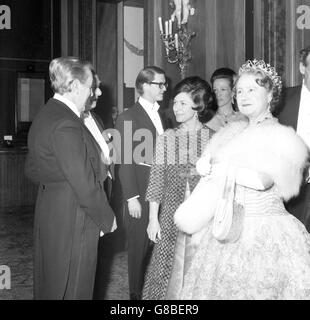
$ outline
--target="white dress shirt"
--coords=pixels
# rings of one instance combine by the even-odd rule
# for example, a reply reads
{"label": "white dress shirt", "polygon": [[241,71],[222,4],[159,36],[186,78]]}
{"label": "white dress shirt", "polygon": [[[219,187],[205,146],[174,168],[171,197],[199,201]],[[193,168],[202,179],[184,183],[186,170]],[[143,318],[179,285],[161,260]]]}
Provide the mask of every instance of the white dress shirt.
{"label": "white dress shirt", "polygon": [[[84,123],[85,125],[91,133],[99,145],[103,155],[103,160],[106,165],[112,164],[111,163],[109,155],[110,153],[109,147],[105,140],[96,123],[90,112],[88,112],[87,116],[84,117]],[[114,218],[113,224],[111,230],[112,233],[117,227],[116,223],[116,219]],[[108,175],[112,180],[112,176],[109,170],[108,169]],[[104,235],[103,231],[100,231],[100,238]]]}
{"label": "white dress shirt", "polygon": [[77,108],[75,104],[71,101],[63,96],[57,93],[55,93],[53,97],[55,99],[63,103],[71,109],[77,116],[78,117],[80,118],[80,113]]}
{"label": "white dress shirt", "polygon": [[[84,121],[85,124],[96,140],[105,156],[108,155],[107,159],[109,159],[109,148],[100,132],[100,131],[91,115],[91,113],[89,117],[86,118],[91,118],[92,120]],[[55,93],[53,97],[55,99],[62,102],[67,106],[80,118],[80,113],[74,103],[68,99],[57,93]],[[113,224],[111,229],[111,233],[112,232],[117,228],[116,219],[114,218]],[[103,231],[100,231],[100,238],[104,235]],[[110,172],[108,172],[108,174],[112,179]],[[98,136],[98,131],[102,139]],[[99,138],[100,142],[96,139]],[[105,141],[103,142],[105,143],[103,144],[102,140]],[[107,146],[106,147],[103,145],[105,144]],[[102,150],[105,149],[105,151]]]}
{"label": "white dress shirt", "polygon": [[[109,147],[105,140],[96,123],[90,112],[89,112],[85,118],[84,116],[84,123],[85,125],[91,133],[99,145],[103,155],[103,160],[106,165],[112,164],[111,163],[109,155],[110,153]],[[112,233],[117,227],[116,223],[116,219],[114,218],[113,224],[111,230]],[[108,175],[112,180],[112,176],[109,170],[108,169]],[[100,238],[104,235],[103,231],[100,231]]]}
{"label": "white dress shirt", "polygon": [[160,134],[164,133],[164,131],[161,120],[159,115],[158,110],[160,107],[158,103],[156,102],[153,104],[147,100],[142,97],[139,97],[138,101],[143,108],[146,112],[154,125],[158,134],[160,135]]}
{"label": "white dress shirt", "polygon": [[[159,135],[164,133],[163,125],[162,124],[158,111],[160,107],[158,103],[156,102],[153,104],[147,100],[142,97],[139,97],[138,101],[143,108],[146,112],[151,120],[156,129],[157,134]],[[128,201],[141,197],[138,195],[135,196],[128,199],[126,200]]]}
{"label": "white dress shirt", "polygon": [[90,112],[89,112],[87,116],[84,119],[84,123],[85,125],[91,133],[99,145],[103,154],[103,159],[105,164],[107,165],[111,164],[110,158],[109,156],[110,152],[109,147],[105,140],[96,123]]}
{"label": "white dress shirt", "polygon": [[[309,149],[310,147],[310,92],[306,86],[305,87],[305,83],[303,83],[301,91],[301,94],[299,108],[297,126],[297,133],[304,141],[308,147]],[[307,183],[310,183],[310,169],[309,167],[308,172]]]}
{"label": "white dress shirt", "polygon": [[310,148],[310,92],[305,85],[305,83],[303,83],[301,93],[299,109],[298,116],[297,129],[297,133],[304,141],[309,148]]}

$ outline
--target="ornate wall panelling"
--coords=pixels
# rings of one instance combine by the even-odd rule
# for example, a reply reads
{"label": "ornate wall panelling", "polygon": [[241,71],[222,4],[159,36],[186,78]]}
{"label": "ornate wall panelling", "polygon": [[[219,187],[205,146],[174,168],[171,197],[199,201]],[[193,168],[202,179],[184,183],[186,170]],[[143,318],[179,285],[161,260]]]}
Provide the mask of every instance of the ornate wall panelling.
{"label": "ornate wall panelling", "polygon": [[121,50],[118,45],[118,33],[119,29],[118,20],[118,8],[121,4],[97,1],[96,10],[96,18],[97,22],[96,27],[96,38],[97,38],[95,50],[96,58],[97,62],[96,67],[97,72],[102,83],[102,94],[99,99],[95,110],[101,117],[104,122],[107,120],[111,112],[112,106],[118,106],[122,105],[120,100],[118,97],[118,93],[120,89],[118,85],[118,79],[122,75],[118,75],[118,55]]}
{"label": "ornate wall panelling", "polygon": [[264,60],[274,66],[282,77],[285,73],[285,57],[286,53],[285,46],[287,40],[286,33],[286,2],[282,0],[263,0],[263,4],[262,8],[263,12],[263,48],[262,52]]}
{"label": "ornate wall panelling", "polygon": [[[144,38],[145,46],[144,44],[145,51],[144,60],[146,65],[156,65],[162,68],[164,63],[163,56],[162,43],[160,38],[160,34],[158,24],[158,17],[163,15],[163,4],[167,3],[167,0],[159,0],[155,1],[149,0],[144,1],[145,16],[145,20],[144,27],[145,31],[144,35],[145,39]],[[167,16],[168,18],[168,12],[166,12]]]}
{"label": "ornate wall panelling", "polygon": [[96,28],[97,24],[96,17],[96,0],[79,0],[79,56],[83,59],[88,60],[92,62],[95,67],[96,65]]}
{"label": "ornate wall panelling", "polygon": [[116,103],[118,109],[118,113],[119,113],[123,112],[124,108],[124,89],[123,91],[124,83],[124,52],[123,48],[124,44],[124,8],[123,2],[119,2],[117,5],[117,99]]}
{"label": "ornate wall panelling", "polygon": [[310,0],[286,0],[287,16],[287,21],[286,25],[287,29],[286,35],[287,39],[286,46],[286,58],[285,62],[286,70],[286,81],[288,86],[292,86],[300,84],[302,80],[299,70],[299,51],[303,48],[310,45]]}
{"label": "ornate wall panelling", "polygon": [[301,83],[301,77],[299,71],[299,51],[304,47],[310,44],[310,0],[256,0],[254,3],[254,27],[255,31],[254,52],[256,58],[261,58],[275,66],[281,75],[286,86],[293,86]]}
{"label": "ornate wall panelling", "polygon": [[14,149],[3,151],[5,150],[0,150],[0,181],[1,185],[0,192],[0,208],[14,207],[23,206],[30,206],[34,205],[37,193],[38,187],[30,182],[24,175],[24,170],[26,154],[26,150],[18,150]]}
{"label": "ornate wall panelling", "polygon": [[245,21],[246,10],[245,2],[246,0],[217,0],[216,3],[215,12],[216,19],[214,24],[216,32],[215,52],[216,56],[216,64],[213,68],[212,72],[207,74],[209,80],[211,75],[216,68],[225,67],[233,68],[236,72],[245,59],[245,43],[246,39],[245,28],[246,30]]}
{"label": "ornate wall panelling", "polygon": [[80,5],[78,0],[61,0],[61,31],[62,29],[61,36],[61,56],[79,56],[79,7]]}
{"label": "ornate wall panelling", "polygon": [[189,31],[195,32],[195,36],[191,42],[191,48],[192,60],[189,66],[188,75],[196,75],[204,78],[206,71],[206,64],[209,63],[209,56],[206,55],[206,49],[208,45],[208,41],[206,23],[206,18],[204,14],[206,7],[206,1],[197,0],[192,4],[195,9],[195,14],[189,17],[188,22],[188,27]]}

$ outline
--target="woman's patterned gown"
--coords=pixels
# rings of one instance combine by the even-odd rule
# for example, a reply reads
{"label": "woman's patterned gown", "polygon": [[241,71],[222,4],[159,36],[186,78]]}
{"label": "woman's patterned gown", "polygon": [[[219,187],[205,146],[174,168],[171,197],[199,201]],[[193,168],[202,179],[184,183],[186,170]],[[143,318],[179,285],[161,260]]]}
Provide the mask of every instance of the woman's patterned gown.
{"label": "woman's patterned gown", "polygon": [[[193,247],[190,244],[190,237],[178,231],[173,221],[173,217],[176,210],[183,201],[187,194],[194,189],[200,179],[200,177],[195,168],[196,163],[214,132],[205,125],[196,132],[186,132],[180,127],[167,131],[157,139],[156,147],[153,164],[151,170],[149,184],[145,200],[160,203],[159,221],[161,229],[161,240],[155,244],[150,264],[147,271],[143,293],[143,299],[174,299],[179,289],[181,289],[183,277],[186,268],[187,262],[191,255]],[[171,279],[172,268],[174,277]]]}

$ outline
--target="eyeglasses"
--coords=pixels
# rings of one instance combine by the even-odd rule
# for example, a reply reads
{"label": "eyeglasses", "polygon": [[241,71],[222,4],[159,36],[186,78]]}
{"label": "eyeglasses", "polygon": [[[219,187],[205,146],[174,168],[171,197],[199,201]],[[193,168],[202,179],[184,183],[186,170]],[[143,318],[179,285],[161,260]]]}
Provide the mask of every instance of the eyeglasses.
{"label": "eyeglasses", "polygon": [[154,84],[158,85],[160,89],[166,88],[167,89],[168,88],[168,84],[166,81],[165,83],[161,82],[149,82],[149,84]]}

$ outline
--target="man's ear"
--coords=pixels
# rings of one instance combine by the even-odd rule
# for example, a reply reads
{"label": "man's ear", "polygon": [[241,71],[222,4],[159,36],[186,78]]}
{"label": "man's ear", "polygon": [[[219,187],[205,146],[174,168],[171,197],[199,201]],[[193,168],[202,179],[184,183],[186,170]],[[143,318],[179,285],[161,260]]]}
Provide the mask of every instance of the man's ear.
{"label": "man's ear", "polygon": [[77,92],[77,90],[79,87],[80,83],[78,79],[75,79],[71,82],[70,87],[70,92]]}
{"label": "man's ear", "polygon": [[142,86],[143,93],[144,93],[146,88],[148,85],[148,83],[143,83]]}
{"label": "man's ear", "polygon": [[300,73],[304,76],[305,75],[305,71],[306,67],[302,62],[300,62],[299,67]]}

